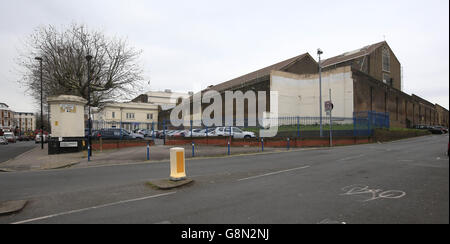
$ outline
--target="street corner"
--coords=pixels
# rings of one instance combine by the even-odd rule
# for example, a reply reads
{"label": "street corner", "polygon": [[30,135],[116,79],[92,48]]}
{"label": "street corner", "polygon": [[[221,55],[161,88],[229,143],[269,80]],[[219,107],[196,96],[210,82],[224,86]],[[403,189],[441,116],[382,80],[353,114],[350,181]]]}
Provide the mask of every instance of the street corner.
{"label": "street corner", "polygon": [[20,211],[25,208],[26,205],[28,201],[26,200],[17,200],[13,201],[10,201],[0,202],[0,216],[12,214]]}
{"label": "street corner", "polygon": [[169,179],[156,180],[148,181],[147,180],[146,185],[156,189],[163,190],[167,190],[181,187],[185,186],[190,185],[195,181],[189,178],[186,178],[186,179],[174,181]]}
{"label": "street corner", "polygon": [[0,172],[15,172],[15,170],[7,168],[0,168]]}
{"label": "street corner", "polygon": [[50,162],[42,164],[38,169],[39,170],[46,170],[59,169],[68,168],[72,166],[76,165],[80,163],[79,161],[75,161],[71,162]]}

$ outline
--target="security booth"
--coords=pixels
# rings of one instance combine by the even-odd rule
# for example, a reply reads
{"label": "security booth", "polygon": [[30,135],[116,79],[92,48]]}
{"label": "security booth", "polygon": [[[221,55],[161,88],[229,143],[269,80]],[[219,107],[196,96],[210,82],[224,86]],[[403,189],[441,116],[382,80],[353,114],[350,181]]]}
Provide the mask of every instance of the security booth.
{"label": "security booth", "polygon": [[50,112],[51,134],[48,141],[48,154],[55,154],[79,152],[86,148],[85,141],[85,134],[84,109],[87,102],[84,98],[70,95],[61,95],[59,96],[48,97],[47,101],[50,107]]}

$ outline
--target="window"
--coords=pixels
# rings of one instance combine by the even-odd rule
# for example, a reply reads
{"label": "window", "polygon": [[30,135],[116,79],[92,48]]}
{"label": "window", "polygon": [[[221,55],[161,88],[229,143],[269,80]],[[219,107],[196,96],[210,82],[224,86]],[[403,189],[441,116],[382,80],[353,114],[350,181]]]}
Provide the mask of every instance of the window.
{"label": "window", "polygon": [[390,72],[390,53],[388,48],[387,47],[383,47],[382,52],[382,70],[386,72]]}
{"label": "window", "polygon": [[147,120],[152,120],[153,118],[153,114],[147,114]]}
{"label": "window", "polygon": [[390,85],[392,85],[390,82],[390,75],[386,73],[383,73],[383,83]]}
{"label": "window", "polygon": [[129,119],[134,119],[135,118],[135,114],[133,113],[126,113],[126,118]]}
{"label": "window", "polygon": [[115,118],[115,112],[112,112],[112,118]]}

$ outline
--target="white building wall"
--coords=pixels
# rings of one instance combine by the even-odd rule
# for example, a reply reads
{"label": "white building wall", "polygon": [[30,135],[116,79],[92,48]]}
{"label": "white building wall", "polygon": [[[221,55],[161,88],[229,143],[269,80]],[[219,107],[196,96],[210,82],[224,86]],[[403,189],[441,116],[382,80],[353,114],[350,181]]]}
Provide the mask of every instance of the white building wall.
{"label": "white building wall", "polygon": [[[299,75],[285,72],[273,71],[271,74],[271,91],[278,91],[279,96],[278,100],[279,106],[279,117],[297,116],[304,117],[319,117],[319,74],[309,75]],[[324,72],[322,74],[322,116],[326,116],[324,105],[325,101],[329,101],[329,89],[332,89],[331,95],[334,106],[333,113],[333,117],[347,117],[351,118],[353,115],[353,81],[350,67],[343,67],[335,70]]]}

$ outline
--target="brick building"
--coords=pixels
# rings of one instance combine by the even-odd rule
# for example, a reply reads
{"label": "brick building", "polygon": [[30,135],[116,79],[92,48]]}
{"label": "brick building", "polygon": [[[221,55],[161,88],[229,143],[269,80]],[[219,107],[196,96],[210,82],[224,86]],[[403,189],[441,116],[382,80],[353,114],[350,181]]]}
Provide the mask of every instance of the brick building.
{"label": "brick building", "polygon": [[36,117],[34,113],[24,112],[14,112],[14,116],[15,124],[18,128],[20,132],[21,133],[30,132],[35,130],[36,128]]}
{"label": "brick building", "polygon": [[[333,57],[322,61],[322,102],[329,100],[328,92],[330,88],[334,105],[333,116],[344,117],[352,117],[355,112],[372,111],[389,113],[391,127],[405,128],[420,124],[431,125],[442,125],[448,127],[448,120],[449,112],[441,106],[433,104],[414,94],[410,95],[402,92],[401,65],[399,61],[388,44],[384,41]],[[286,116],[319,117],[319,65],[310,54],[306,53],[253,72],[208,88],[202,91],[214,90],[219,92],[222,96],[222,108],[225,103],[224,95],[225,91],[266,91],[266,111],[270,111],[270,91],[278,91],[278,115],[282,117]],[[160,121],[169,119],[170,111],[162,111],[159,116]],[[244,114],[248,115],[248,105],[245,105]],[[211,104],[202,104],[203,109]],[[326,116],[324,109],[322,116]],[[221,115],[224,117],[224,108]],[[234,102],[234,115],[236,110]]]}
{"label": "brick building", "polygon": [[14,112],[10,109],[8,105],[4,103],[0,103],[0,129],[14,129],[15,126],[14,121]]}

